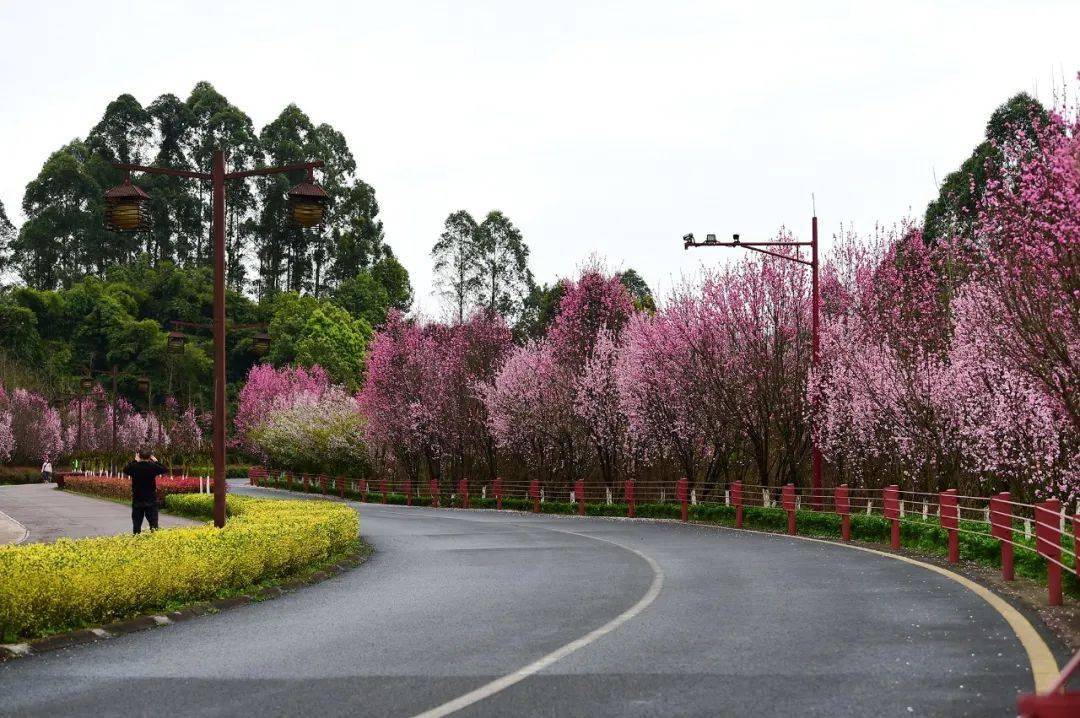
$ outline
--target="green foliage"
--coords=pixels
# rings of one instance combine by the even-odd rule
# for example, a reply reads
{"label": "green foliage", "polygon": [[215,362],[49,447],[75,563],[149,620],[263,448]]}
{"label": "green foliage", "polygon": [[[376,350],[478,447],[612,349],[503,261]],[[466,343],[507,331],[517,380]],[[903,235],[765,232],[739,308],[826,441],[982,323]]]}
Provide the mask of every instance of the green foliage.
{"label": "green foliage", "polygon": [[533,284],[528,295],[523,302],[523,310],[514,328],[515,339],[520,343],[529,340],[534,340],[542,338],[558,313],[565,289],[564,283],[560,281],[551,285],[545,284],[541,286]]}
{"label": "green foliage", "polygon": [[[1002,157],[1001,147],[1019,141],[1033,142],[1035,137],[1034,125],[1047,121],[1047,112],[1040,102],[1022,91],[995,110],[986,126],[985,138],[957,170],[947,175],[941,185],[938,197],[928,205],[924,220],[924,237],[932,241],[955,233],[966,239],[972,239],[978,205],[986,188],[991,168],[999,164]],[[1023,139],[1017,140],[1018,133]]]}
{"label": "green foliage", "polygon": [[[231,171],[320,159],[327,163],[319,178],[331,196],[326,228],[300,229],[286,222],[286,194],[291,186],[306,178],[305,172],[229,182],[226,188],[226,286],[238,292],[250,287],[266,297],[282,291],[309,291],[319,295],[392,254],[384,239],[374,188],[355,176],[356,164],[344,136],[328,124],[316,124],[293,104],[258,133],[247,115],[207,82],[199,82],[185,101],[167,92],[144,107],[131,94],[122,94],[107,105],[99,122],[81,139],[74,140],[52,154],[26,188],[22,206],[27,219],[16,236],[0,205],[0,263],[5,260],[9,244],[13,263],[25,283],[39,289],[67,288],[87,275],[103,278],[108,268],[132,262],[143,253],[154,267],[169,262],[185,268],[205,266],[211,262],[211,196],[205,184],[178,177],[136,174],[132,182],[148,191],[152,229],[142,234],[118,234],[103,229],[104,191],[122,181],[125,173],[112,167],[115,162],[148,164],[190,170],[208,170],[215,150],[224,148]],[[258,277],[249,277],[245,260],[251,254],[258,259]]]}
{"label": "green foliage", "polygon": [[332,302],[373,328],[380,326],[385,323],[388,311],[392,309],[407,311],[412,303],[412,291],[409,285],[407,272],[393,256],[387,256],[377,261],[370,269],[360,269],[355,276],[344,280],[333,292],[330,298]]}
{"label": "green foliage", "polygon": [[477,240],[478,224],[467,211],[460,210],[450,214],[444,222],[444,231],[431,250],[436,288],[459,323],[463,322],[469,310],[482,288],[481,279],[477,272],[478,252]]}
{"label": "green foliage", "polygon": [[9,255],[10,245],[15,236],[15,229],[6,212],[3,202],[0,200],[0,267],[6,267]]}
{"label": "green foliage", "polygon": [[354,390],[358,389],[363,372],[367,348],[372,336],[372,329],[364,320],[355,318],[332,304],[315,310],[308,318],[296,343],[296,362],[304,366],[320,365],[326,370],[332,381],[343,384]]}
{"label": "green foliage", "polygon": [[629,293],[637,311],[646,311],[653,314],[656,310],[655,301],[651,291],[644,279],[632,268],[618,274],[620,281]]}
{"label": "green foliage", "polygon": [[284,293],[275,298],[270,326],[271,344],[270,361],[277,365],[296,363],[306,366],[318,364],[326,370],[332,381],[354,389],[358,387],[363,371],[367,348],[373,333],[370,325],[363,319],[358,319],[334,303],[307,295]]}

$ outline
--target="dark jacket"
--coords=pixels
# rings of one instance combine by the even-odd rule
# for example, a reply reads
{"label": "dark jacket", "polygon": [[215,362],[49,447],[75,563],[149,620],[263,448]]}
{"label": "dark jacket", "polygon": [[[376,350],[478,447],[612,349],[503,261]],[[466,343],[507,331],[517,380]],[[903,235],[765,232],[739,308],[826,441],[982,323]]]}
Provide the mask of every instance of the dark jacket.
{"label": "dark jacket", "polygon": [[156,477],[167,473],[167,469],[160,463],[144,460],[140,461],[132,461],[123,469],[123,473],[132,478],[132,505],[141,505],[156,504]]}

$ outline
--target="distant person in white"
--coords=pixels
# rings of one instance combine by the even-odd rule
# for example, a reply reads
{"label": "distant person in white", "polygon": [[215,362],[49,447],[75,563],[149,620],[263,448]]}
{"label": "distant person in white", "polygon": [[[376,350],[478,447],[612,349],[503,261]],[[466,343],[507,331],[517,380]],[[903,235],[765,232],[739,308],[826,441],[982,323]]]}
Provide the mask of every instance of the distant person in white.
{"label": "distant person in white", "polygon": [[53,468],[50,460],[46,458],[42,466],[41,471],[43,479],[47,483],[53,481]]}

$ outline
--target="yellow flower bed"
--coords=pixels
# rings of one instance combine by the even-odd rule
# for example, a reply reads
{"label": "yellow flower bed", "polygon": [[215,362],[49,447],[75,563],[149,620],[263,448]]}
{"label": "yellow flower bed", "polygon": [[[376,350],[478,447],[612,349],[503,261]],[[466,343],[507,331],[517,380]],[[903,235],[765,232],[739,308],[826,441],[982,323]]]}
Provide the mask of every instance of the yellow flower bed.
{"label": "yellow flower bed", "polygon": [[[211,525],[111,537],[59,540],[53,543],[0,547],[0,630],[9,637],[30,637],[57,630],[108,622],[129,615],[162,609],[170,603],[204,600],[266,580],[284,577],[353,550],[359,534],[358,516],[350,507],[330,502],[273,500],[228,496],[229,521],[221,531]],[[195,518],[210,518],[212,506],[211,495],[169,495],[165,508]]]}

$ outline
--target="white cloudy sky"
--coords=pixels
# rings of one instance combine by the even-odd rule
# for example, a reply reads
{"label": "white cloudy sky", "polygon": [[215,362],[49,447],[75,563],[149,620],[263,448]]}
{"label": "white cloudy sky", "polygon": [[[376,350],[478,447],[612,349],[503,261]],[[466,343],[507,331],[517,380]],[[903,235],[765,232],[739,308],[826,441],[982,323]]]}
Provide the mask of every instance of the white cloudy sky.
{"label": "white cloudy sky", "polygon": [[358,161],[361,176],[376,187],[389,241],[412,275],[422,307],[435,314],[428,253],[449,211],[503,209],[524,231],[540,281],[568,274],[594,251],[618,266],[636,268],[661,292],[681,275],[723,255],[683,252],[679,239],[686,231],[766,236],[782,225],[807,233],[813,192],[825,237],[847,224],[864,229],[922,212],[941,178],[971,152],[992,109],[1018,90],[1036,91],[1046,101],[1065,75],[1071,93],[1080,67],[1080,1],[857,2],[603,2],[548,0],[541,2],[303,2],[0,2],[0,67],[4,67],[0,136],[0,196],[17,224],[22,191],[50,151],[88,130],[114,96],[129,91],[146,104],[165,91],[185,97],[196,81],[207,79],[261,127],[291,101],[344,132]]}

